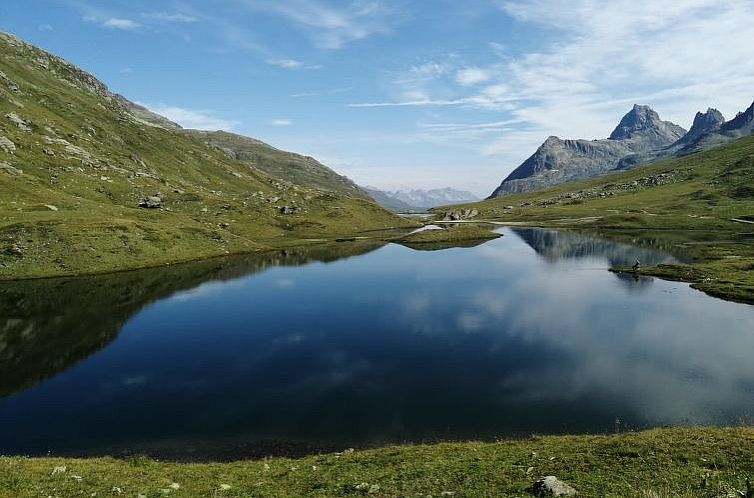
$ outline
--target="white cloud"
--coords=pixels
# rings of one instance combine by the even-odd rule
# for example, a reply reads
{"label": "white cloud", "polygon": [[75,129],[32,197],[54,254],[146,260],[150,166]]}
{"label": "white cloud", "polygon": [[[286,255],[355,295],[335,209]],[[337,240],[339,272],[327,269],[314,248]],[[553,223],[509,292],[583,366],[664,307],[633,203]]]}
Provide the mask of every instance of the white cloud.
{"label": "white cloud", "polygon": [[[754,31],[750,26],[754,13],[754,3],[750,0],[690,0],[682,2],[658,2],[654,0],[618,0],[608,3],[591,0],[516,0],[497,2],[502,11],[526,27],[540,31],[551,41],[537,49],[517,54],[496,43],[483,46],[495,56],[488,64],[468,65],[451,58],[433,65],[408,67],[403,78],[394,80],[393,98],[380,102],[351,104],[361,108],[400,107],[453,107],[463,111],[493,111],[499,113],[500,121],[515,120],[520,123],[502,127],[499,137],[481,128],[434,128],[433,133],[479,135],[487,132],[487,140],[478,142],[479,152],[500,157],[501,178],[526,158],[550,135],[572,138],[602,138],[607,136],[621,117],[635,103],[652,105],[663,117],[688,127],[695,112],[713,106],[730,116],[747,107],[754,96],[754,65],[742,62],[754,60]],[[423,98],[409,98],[408,90]]]}
{"label": "white cloud", "polygon": [[38,26],[38,30],[41,31],[51,31],[53,30],[53,26],[49,24],[41,24]]}
{"label": "white cloud", "polygon": [[173,13],[173,14],[162,12],[151,12],[149,13],[142,13],[141,17],[145,19],[164,22],[177,23],[194,23],[200,21],[197,17],[181,13]]}
{"label": "white cloud", "polygon": [[269,124],[272,126],[276,126],[281,127],[290,126],[294,125],[292,121],[287,119],[274,119],[276,120],[272,120]]}
{"label": "white cloud", "polygon": [[125,30],[132,30],[136,29],[140,27],[140,25],[134,21],[129,19],[120,18],[116,18],[112,17],[107,19],[102,22],[102,25],[107,28]]}
{"label": "white cloud", "polygon": [[152,111],[169,119],[186,128],[215,131],[220,130],[228,131],[241,124],[237,121],[219,118],[211,111],[199,111],[161,104],[148,105],[139,103]]}
{"label": "white cloud", "polygon": [[284,69],[295,70],[303,69],[310,70],[315,70],[323,68],[321,65],[311,64],[312,65],[307,65],[297,60],[293,59],[270,59],[264,62],[268,63],[267,64],[276,66]]}
{"label": "white cloud", "polygon": [[388,32],[390,27],[388,20],[393,17],[393,12],[382,3],[378,1],[357,0],[339,8],[326,5],[317,0],[288,0],[284,2],[277,0],[236,0],[240,3],[253,10],[266,12],[283,17],[310,32],[317,46],[326,49],[339,49],[351,42],[364,39],[375,34]]}
{"label": "white cloud", "polygon": [[488,70],[482,69],[475,67],[471,67],[460,70],[456,74],[456,81],[463,86],[473,86],[488,81],[492,78],[492,73]]}

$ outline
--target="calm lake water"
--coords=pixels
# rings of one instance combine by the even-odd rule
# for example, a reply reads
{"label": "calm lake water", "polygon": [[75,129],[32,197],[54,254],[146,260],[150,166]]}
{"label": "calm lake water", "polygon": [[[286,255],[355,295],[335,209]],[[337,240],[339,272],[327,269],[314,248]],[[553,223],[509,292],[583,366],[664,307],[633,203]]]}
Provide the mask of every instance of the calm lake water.
{"label": "calm lake water", "polygon": [[529,229],[503,229],[504,237],[472,248],[425,251],[366,242],[227,259],[112,276],[0,285],[0,454],[87,454],[100,452],[157,451],[178,455],[194,452],[260,455],[286,448],[341,448],[407,441],[486,439],[540,433],[606,432],[672,424],[734,424],[750,422],[754,414],[754,307],[710,298],[684,284],[614,275],[606,270],[612,264],[673,262],[669,254],[575,234]]}

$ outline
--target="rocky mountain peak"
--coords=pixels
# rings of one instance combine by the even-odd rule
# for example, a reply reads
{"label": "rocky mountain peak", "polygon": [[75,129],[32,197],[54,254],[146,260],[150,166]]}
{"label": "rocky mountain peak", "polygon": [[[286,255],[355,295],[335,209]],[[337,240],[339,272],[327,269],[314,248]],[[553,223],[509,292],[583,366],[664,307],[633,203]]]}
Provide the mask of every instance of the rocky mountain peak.
{"label": "rocky mountain peak", "polygon": [[754,103],[752,103],[750,107],[745,111],[739,114],[733,119],[729,121],[722,126],[722,131],[739,131],[745,133],[751,133],[754,129]]}
{"label": "rocky mountain peak", "polygon": [[725,122],[725,119],[722,113],[718,109],[709,108],[705,113],[697,112],[692,126],[690,130],[684,138],[687,141],[693,139],[702,135],[702,134],[718,130]]}
{"label": "rocky mountain peak", "polygon": [[660,127],[662,122],[658,113],[648,106],[640,105],[635,105],[621,120],[619,124],[608,139],[615,140],[623,140],[631,138],[640,132]]}

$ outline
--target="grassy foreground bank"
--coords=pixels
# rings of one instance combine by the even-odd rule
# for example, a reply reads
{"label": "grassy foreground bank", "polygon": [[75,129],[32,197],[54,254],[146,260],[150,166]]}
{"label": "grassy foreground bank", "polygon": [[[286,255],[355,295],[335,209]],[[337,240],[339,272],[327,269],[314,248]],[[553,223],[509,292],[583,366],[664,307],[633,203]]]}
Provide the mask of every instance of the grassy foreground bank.
{"label": "grassy foreground bank", "polygon": [[184,464],[161,462],[140,458],[123,461],[107,458],[80,460],[74,459],[1,457],[0,462],[0,494],[3,498],[98,496],[159,497],[303,497],[364,496],[387,497],[506,497],[531,496],[528,490],[538,478],[552,474],[576,488],[582,497],[708,497],[741,496],[736,492],[746,489],[747,478],[754,476],[754,430],[739,428],[723,429],[662,429],[608,436],[552,436],[494,443],[464,443],[392,447],[382,449],[313,456],[297,460],[277,459],[228,463]]}

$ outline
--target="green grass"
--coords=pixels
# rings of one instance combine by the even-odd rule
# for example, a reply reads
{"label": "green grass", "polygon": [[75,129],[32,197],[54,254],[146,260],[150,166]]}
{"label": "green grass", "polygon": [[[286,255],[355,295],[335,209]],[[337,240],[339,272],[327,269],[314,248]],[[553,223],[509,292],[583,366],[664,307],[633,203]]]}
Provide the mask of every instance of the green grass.
{"label": "green grass", "polygon": [[[668,247],[670,252],[681,252],[692,259],[693,264],[658,268],[642,268],[641,273],[690,282],[697,288],[712,295],[742,302],[754,303],[754,225],[733,220],[753,221],[754,214],[754,137],[745,137],[730,144],[679,159],[530,193],[512,195],[455,208],[477,209],[481,214],[474,220],[596,231],[602,236],[625,241],[639,238],[636,234],[660,241]],[[445,208],[437,208],[436,212],[442,213]]]}
{"label": "green grass", "polygon": [[501,237],[501,235],[480,227],[472,225],[458,225],[440,229],[426,230],[405,235],[393,240],[394,242],[416,250],[437,250],[458,247],[472,247],[493,239]]}
{"label": "green grass", "polygon": [[[24,173],[18,174],[0,168],[0,280],[96,273],[153,266],[220,255],[295,246],[384,228],[417,226],[415,222],[402,219],[363,198],[332,193],[273,178],[184,133],[146,125],[129,114],[124,106],[94,79],[64,61],[0,33],[0,136],[12,141],[16,150],[0,150],[0,161]],[[159,192],[167,196],[160,210],[137,207],[141,198]],[[5,116],[14,112],[27,123],[26,131]],[[295,214],[283,214],[284,206],[295,208]]]}
{"label": "green grass", "polygon": [[86,459],[0,457],[0,495],[5,498],[98,496],[195,497],[323,497],[350,496],[399,497],[527,497],[533,481],[550,474],[577,488],[580,496],[605,498],[706,497],[738,496],[737,491],[746,489],[746,480],[754,475],[754,431],[750,429],[661,429],[613,436],[552,436],[488,443],[461,443],[395,447],[313,456],[295,460],[278,458],[228,463],[183,464],[155,461],[142,457],[120,460],[108,458]]}

